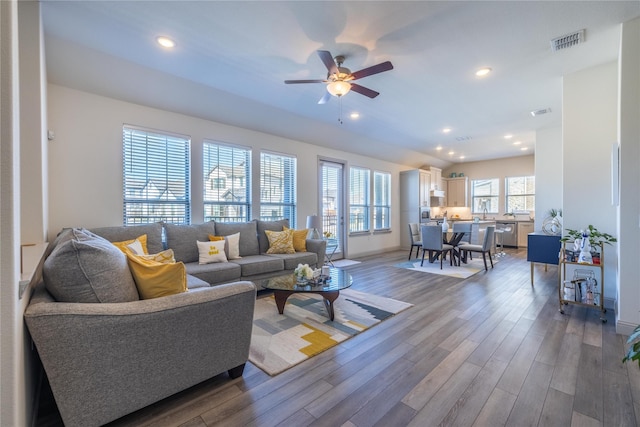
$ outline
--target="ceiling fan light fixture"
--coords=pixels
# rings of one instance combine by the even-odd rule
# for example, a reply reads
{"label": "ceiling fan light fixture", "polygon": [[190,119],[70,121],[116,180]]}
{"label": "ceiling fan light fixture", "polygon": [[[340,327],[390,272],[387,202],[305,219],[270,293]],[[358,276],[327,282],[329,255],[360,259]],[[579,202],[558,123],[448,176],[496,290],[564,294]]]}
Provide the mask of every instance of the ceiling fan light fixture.
{"label": "ceiling fan light fixture", "polygon": [[340,97],[348,93],[351,89],[351,84],[345,81],[338,80],[330,82],[327,86],[327,90],[332,96]]}
{"label": "ceiling fan light fixture", "polygon": [[168,37],[164,36],[158,36],[156,39],[157,43],[161,45],[162,47],[167,48],[172,48],[176,46],[176,45],[175,41]]}

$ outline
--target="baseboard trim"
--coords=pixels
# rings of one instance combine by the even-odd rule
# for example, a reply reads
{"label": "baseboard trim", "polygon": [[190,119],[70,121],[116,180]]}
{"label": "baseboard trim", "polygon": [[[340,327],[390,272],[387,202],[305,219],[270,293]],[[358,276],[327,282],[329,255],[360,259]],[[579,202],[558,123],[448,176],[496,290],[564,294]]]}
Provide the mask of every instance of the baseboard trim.
{"label": "baseboard trim", "polygon": [[617,322],[616,320],[616,333],[619,334],[627,336],[631,335],[631,334],[637,326],[638,325],[627,322],[618,320]]}

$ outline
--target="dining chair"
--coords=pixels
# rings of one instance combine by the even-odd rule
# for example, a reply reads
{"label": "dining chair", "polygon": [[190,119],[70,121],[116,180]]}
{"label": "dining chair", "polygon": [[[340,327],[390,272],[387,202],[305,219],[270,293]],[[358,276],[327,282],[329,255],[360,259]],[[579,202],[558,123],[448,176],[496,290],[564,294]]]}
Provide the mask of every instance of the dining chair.
{"label": "dining chair", "polygon": [[487,263],[486,255],[489,254],[489,259],[491,263],[491,267],[493,268],[493,261],[491,255],[491,250],[494,244],[494,238],[495,226],[486,226],[485,232],[482,245],[468,244],[461,245],[458,247],[460,251],[469,252],[478,252],[482,253],[485,269],[486,272],[488,270]]}
{"label": "dining chair", "polygon": [[412,253],[415,246],[416,248],[416,258],[418,258],[420,250],[422,243],[419,225],[418,223],[408,223],[411,246],[410,249],[409,258],[407,259],[411,260]]}
{"label": "dining chair", "polygon": [[[442,270],[443,264],[443,260],[447,253],[448,252],[450,256],[450,265],[453,265],[453,246],[448,244],[443,243],[443,235],[442,228],[439,226],[421,225],[422,249],[423,251],[421,265],[422,266],[424,262],[425,253],[428,251],[429,255],[429,262],[432,263],[439,255],[440,259],[440,267]],[[435,253],[435,259],[434,256],[434,251]]]}
{"label": "dining chair", "polygon": [[464,253],[458,248],[462,245],[471,243],[472,229],[472,223],[468,222],[454,222],[452,230],[456,243],[454,246],[454,253],[458,260],[458,266],[461,261],[466,262],[466,253],[462,254]]}

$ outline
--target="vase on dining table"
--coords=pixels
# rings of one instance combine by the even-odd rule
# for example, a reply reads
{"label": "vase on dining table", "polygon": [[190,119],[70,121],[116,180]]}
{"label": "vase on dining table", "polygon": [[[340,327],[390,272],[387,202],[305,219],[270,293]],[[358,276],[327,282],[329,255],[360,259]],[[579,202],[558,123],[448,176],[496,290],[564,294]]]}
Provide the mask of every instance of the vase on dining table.
{"label": "vase on dining table", "polygon": [[448,230],[448,226],[447,219],[445,216],[441,225],[442,226],[442,230],[443,232],[447,232]]}

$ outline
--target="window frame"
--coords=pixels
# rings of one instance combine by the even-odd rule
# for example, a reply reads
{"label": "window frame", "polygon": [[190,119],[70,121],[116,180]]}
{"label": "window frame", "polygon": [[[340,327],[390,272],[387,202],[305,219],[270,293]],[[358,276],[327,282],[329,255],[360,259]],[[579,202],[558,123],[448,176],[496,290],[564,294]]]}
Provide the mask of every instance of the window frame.
{"label": "window frame", "polygon": [[[245,222],[251,220],[252,210],[251,187],[252,161],[252,151],[250,147],[222,142],[209,139],[203,139],[202,150],[203,214],[204,222],[214,220],[220,222]],[[223,195],[227,194],[237,198],[242,193],[240,200],[229,200],[225,201],[211,197],[217,193],[220,199],[220,190],[224,190]],[[236,186],[236,176],[240,176],[240,183]],[[217,176],[211,177],[214,170],[219,171]],[[210,161],[217,156],[218,162]],[[226,176],[220,177],[220,170]],[[229,215],[235,209],[236,215]],[[211,181],[211,185],[207,185],[207,181]],[[220,188],[220,184],[224,184],[224,188]],[[244,172],[239,171],[242,166]],[[232,177],[227,176],[229,171]],[[237,159],[238,165],[234,164]]]}
{"label": "window frame", "polygon": [[[391,173],[387,172],[373,170],[373,183],[372,187],[373,193],[372,214],[373,232],[390,231],[391,229]],[[382,217],[381,226],[378,226],[378,211],[383,210]],[[384,187],[379,189],[378,177],[382,177],[384,181],[380,184]]]}
{"label": "window frame", "polygon": [[[533,211],[535,208],[535,175],[522,175],[520,176],[505,177],[505,212],[522,211]],[[532,179],[533,185],[533,193],[529,193],[525,192],[513,194],[509,191],[512,185],[511,180],[517,180],[522,178],[524,181],[523,186],[525,191],[527,187],[527,181]],[[524,209],[510,209],[510,199],[521,198],[524,200]],[[530,208],[527,208],[527,198],[532,197],[531,201]]]}
{"label": "window frame", "polygon": [[[291,228],[297,228],[297,156],[290,154],[282,153],[266,150],[261,150],[260,155],[260,207],[259,216],[260,220],[269,221],[284,219],[288,219]],[[264,157],[271,156],[275,159],[279,158],[281,162],[279,170],[275,172],[282,175],[282,185],[274,191],[281,193],[280,200],[273,200],[272,198],[275,186],[265,183],[266,172],[265,169],[266,162]],[[271,208],[272,212],[271,215],[266,215],[264,209]],[[273,212],[280,211],[278,215],[274,216]],[[264,192],[269,190],[269,195]],[[273,176],[274,172],[271,172],[270,176]]]}
{"label": "window frame", "polygon": [[[124,124],[122,128],[123,225],[127,226],[153,223],[161,221],[178,224],[191,224],[191,167],[190,163],[191,153],[191,137],[170,132]],[[149,197],[152,183],[158,197]],[[140,211],[138,215],[132,214],[136,210]],[[145,144],[142,147],[135,144]],[[138,197],[133,196],[137,191]],[[134,185],[137,179],[138,185]]]}
{"label": "window frame", "polygon": [[[349,234],[367,233],[371,232],[371,170],[367,168],[356,166],[349,166],[349,181],[348,188],[349,192],[348,196],[349,200],[349,225],[348,230]],[[354,171],[358,171],[361,174],[367,175],[356,180],[354,176]],[[363,227],[355,227],[361,222]],[[358,188],[353,187],[357,180]],[[357,219],[353,219],[355,215]]]}
{"label": "window frame", "polygon": [[[483,199],[488,199],[488,205],[486,214],[499,214],[500,198],[500,178],[486,178],[484,179],[475,179],[471,180],[471,210],[472,214],[485,214],[484,210],[481,208]],[[487,182],[491,186],[489,194],[476,195],[476,186],[482,182]],[[495,195],[493,192],[494,185],[496,190]],[[479,202],[475,203],[478,198]]]}

